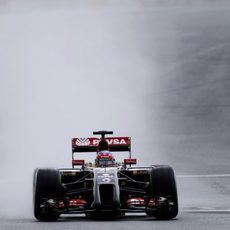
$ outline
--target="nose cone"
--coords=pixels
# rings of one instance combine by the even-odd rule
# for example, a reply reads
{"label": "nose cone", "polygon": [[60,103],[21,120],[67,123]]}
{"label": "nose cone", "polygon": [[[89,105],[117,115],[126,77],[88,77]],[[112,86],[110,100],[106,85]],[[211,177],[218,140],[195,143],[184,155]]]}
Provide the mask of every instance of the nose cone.
{"label": "nose cone", "polygon": [[120,201],[119,196],[120,198],[119,190],[120,192],[118,181],[117,172],[117,168],[103,168],[105,169],[99,168],[95,168],[94,171],[94,201],[92,205],[93,208],[97,210],[103,209],[112,210],[118,209],[120,206]]}

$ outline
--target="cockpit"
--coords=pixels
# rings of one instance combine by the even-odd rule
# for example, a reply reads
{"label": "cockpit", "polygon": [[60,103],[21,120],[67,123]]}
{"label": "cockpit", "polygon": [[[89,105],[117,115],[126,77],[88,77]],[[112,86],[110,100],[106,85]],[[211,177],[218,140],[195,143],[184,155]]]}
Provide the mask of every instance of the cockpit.
{"label": "cockpit", "polygon": [[112,154],[109,150],[109,146],[107,141],[105,140],[101,140],[98,145],[97,154],[97,156],[95,162],[95,166],[98,167],[106,167],[115,166],[115,160]]}

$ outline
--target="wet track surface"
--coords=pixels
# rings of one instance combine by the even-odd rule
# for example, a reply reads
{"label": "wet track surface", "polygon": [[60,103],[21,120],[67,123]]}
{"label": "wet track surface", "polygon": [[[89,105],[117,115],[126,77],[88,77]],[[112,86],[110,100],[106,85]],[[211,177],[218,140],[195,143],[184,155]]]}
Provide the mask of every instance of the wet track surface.
{"label": "wet track surface", "polygon": [[[1,10],[0,19],[0,60],[2,64],[0,71],[1,77],[2,130],[1,149],[3,162],[1,166],[1,184],[7,190],[0,198],[0,230],[55,229],[184,229],[229,229],[230,223],[230,101],[230,7],[195,6],[167,7],[157,7],[153,5],[127,4],[123,9],[111,0],[111,4],[96,7],[82,4],[80,10],[75,4],[72,8],[68,5],[53,8],[53,4],[29,11],[21,8]],[[61,155],[48,157],[48,161],[55,157],[54,164],[62,166],[61,162],[70,156],[61,140],[75,134],[74,129],[80,125],[83,130],[85,125],[90,131],[95,124],[119,130],[126,135],[125,129],[133,138],[133,148],[142,164],[161,163],[172,165],[176,171],[180,206],[180,213],[174,221],[159,221],[143,216],[129,215],[118,219],[106,220],[89,219],[82,216],[64,216],[57,222],[40,223],[33,219],[31,204],[31,175],[39,160],[42,167],[47,161],[40,160],[48,153],[42,153],[44,147],[32,148],[36,143],[33,138],[41,138],[40,142],[47,147],[53,144],[55,152],[64,151],[66,156]],[[71,97],[79,97],[85,92],[80,86],[72,87],[77,82],[87,87],[89,99],[97,95],[98,100],[103,98],[102,90],[107,96],[108,102],[117,105],[110,108],[110,112],[106,114],[107,110],[102,108],[104,120],[97,114],[94,119],[88,114],[97,109],[96,102],[89,107],[82,103],[85,113],[72,111]],[[30,162],[30,166],[24,165],[22,170],[17,163],[27,148],[34,150],[34,156],[29,151],[25,156]],[[13,137],[19,139],[16,147],[3,144]],[[75,122],[71,131],[65,127],[70,125],[76,116],[82,119],[79,123]],[[60,142],[61,150],[52,142],[46,140],[53,136]],[[45,124],[48,132],[46,138],[41,137],[44,132],[38,124]],[[6,170],[10,167],[18,169],[19,178],[15,178],[15,172]],[[50,74],[49,79],[39,77],[44,73],[42,67]],[[13,162],[9,156],[9,152],[15,152]],[[74,81],[74,76],[79,74],[84,77]],[[63,98],[58,95],[64,89],[66,90]],[[62,104],[62,108],[55,104],[56,100]],[[87,70],[95,79],[87,76]],[[14,185],[8,182],[14,177]],[[98,84],[99,92],[93,87]],[[100,78],[104,73],[108,78]],[[38,113],[46,110],[45,115]],[[19,191],[14,194],[15,186]],[[62,135],[56,135],[61,129]],[[24,115],[21,111],[32,115]],[[52,91],[47,85],[52,85]],[[58,122],[59,130],[55,128]],[[49,153],[53,152],[50,146]]]}
{"label": "wet track surface", "polygon": [[64,218],[56,222],[43,223],[39,222],[35,222],[34,220],[25,218],[15,219],[5,219],[1,220],[1,229],[7,230],[14,229],[22,230],[25,229],[33,229],[37,230],[44,229],[64,229],[68,230],[73,229],[90,229],[88,230],[97,229],[129,229],[160,229],[189,229],[187,230],[198,229],[206,230],[211,229],[229,229],[229,213],[204,213],[206,214],[198,213],[181,213],[178,219],[167,221],[160,221],[154,220],[144,217],[139,217],[133,216],[125,217],[113,220],[91,220],[81,217],[72,217]]}

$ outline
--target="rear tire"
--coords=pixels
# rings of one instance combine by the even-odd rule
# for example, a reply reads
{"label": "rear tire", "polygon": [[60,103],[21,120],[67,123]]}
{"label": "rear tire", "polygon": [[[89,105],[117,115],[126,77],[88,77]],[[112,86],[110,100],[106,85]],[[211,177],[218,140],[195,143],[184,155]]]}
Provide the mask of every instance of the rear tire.
{"label": "rear tire", "polygon": [[150,180],[151,185],[150,192],[151,196],[156,197],[169,197],[169,202],[173,202],[172,206],[169,205],[162,209],[158,210],[155,212],[147,212],[147,215],[150,215],[155,217],[158,219],[171,219],[176,217],[178,213],[178,204],[177,189],[174,172],[172,168],[172,167],[165,165],[155,165],[152,167],[151,174],[151,182]]}
{"label": "rear tire", "polygon": [[58,212],[51,209],[48,209],[42,210],[40,206],[42,202],[42,199],[46,198],[47,199],[55,199],[59,197],[60,197],[61,191],[61,187],[59,171],[54,169],[35,169],[34,173],[33,188],[34,213],[34,215],[37,220],[44,221],[52,221],[57,220],[57,219],[60,215]]}

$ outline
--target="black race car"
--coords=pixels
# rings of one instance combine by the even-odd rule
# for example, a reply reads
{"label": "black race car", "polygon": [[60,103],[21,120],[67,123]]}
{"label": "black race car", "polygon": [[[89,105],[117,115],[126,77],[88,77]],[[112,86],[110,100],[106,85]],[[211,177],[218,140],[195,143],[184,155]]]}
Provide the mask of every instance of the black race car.
{"label": "black race car", "polygon": [[[130,167],[136,163],[136,159],[131,158],[131,137],[105,137],[105,135],[114,134],[110,131],[99,131],[92,134],[102,136],[98,138],[93,137],[89,138],[72,138],[72,168],[64,169],[35,169],[34,174],[33,188],[34,210],[34,214],[35,218],[41,221],[57,220],[61,214],[78,214],[83,213],[89,216],[103,216],[107,215],[121,216],[129,212],[133,213],[142,212],[159,219],[170,219],[176,217],[178,213],[178,205],[177,190],[173,168],[166,165],[155,165],[140,167]],[[96,156],[95,163],[85,163],[85,161],[80,159],[75,159],[75,154],[81,152],[95,152]],[[120,163],[115,162],[112,152],[120,152],[129,151],[129,158]]]}

